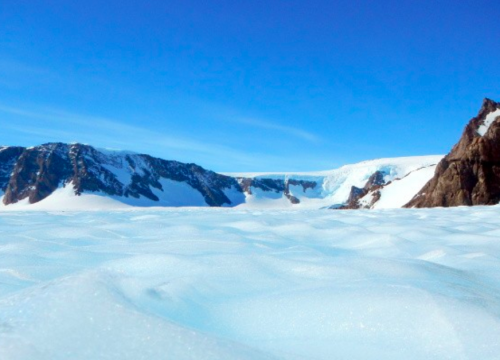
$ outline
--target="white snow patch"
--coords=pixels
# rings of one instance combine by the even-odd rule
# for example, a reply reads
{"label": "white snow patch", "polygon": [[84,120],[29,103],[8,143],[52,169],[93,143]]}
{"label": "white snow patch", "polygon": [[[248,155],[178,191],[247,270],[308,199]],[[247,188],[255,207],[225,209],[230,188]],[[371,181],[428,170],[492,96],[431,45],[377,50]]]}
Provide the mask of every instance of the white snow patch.
{"label": "white snow patch", "polygon": [[117,149],[109,148],[94,148],[98,151],[103,154],[113,156],[133,155],[138,155],[138,153],[133,151]]}
{"label": "white snow patch", "polygon": [[484,136],[487,131],[496,118],[500,116],[500,109],[497,109],[487,115],[483,123],[483,124],[478,127],[477,132],[480,136]]}
{"label": "white snow patch", "polygon": [[59,210],[63,211],[76,210],[93,210],[116,209],[125,208],[129,206],[112,198],[99,193],[86,193],[79,196],[75,195],[74,185],[70,183],[65,186],[57,189],[49,196],[42,200],[34,204],[30,204],[28,198],[26,198],[16,203],[7,206],[2,203],[0,205],[0,211],[14,211],[35,210],[50,211]]}
{"label": "white snow patch", "polygon": [[374,204],[373,208],[377,209],[392,208],[400,208],[410,201],[434,175],[436,166],[435,165],[413,171],[404,178],[394,181],[380,190],[381,194],[381,199]]}
{"label": "white snow patch", "polygon": [[225,204],[222,206],[226,207],[229,207],[236,206],[245,202],[245,194],[240,191],[233,186],[232,187],[223,191],[226,196],[231,202],[231,204]]}
{"label": "white snow patch", "polygon": [[29,204],[28,199],[25,199],[17,203],[6,206],[2,203],[0,206],[0,211],[41,210],[59,210],[63,211],[74,210],[89,211],[87,210],[123,209],[131,207],[170,207],[193,206],[199,207],[208,206],[203,196],[199,191],[193,188],[186,183],[165,179],[159,180],[163,190],[152,188],[152,192],[159,198],[159,202],[142,196],[138,198],[121,196],[112,196],[98,192],[89,192],[76,195],[72,183],[57,189],[48,197],[34,204]]}
{"label": "white snow patch", "polygon": [[208,206],[202,194],[197,190],[186,183],[163,178],[159,180],[163,190],[152,188],[153,193],[160,199],[156,206]]}
{"label": "white snow patch", "polygon": [[[278,198],[282,200],[282,196],[271,191],[269,192],[251,189],[254,195],[248,196],[245,204],[240,205],[240,207],[251,208],[260,208],[277,207],[305,209],[317,209],[345,203],[350,193],[352,186],[362,188],[373,173],[380,171],[385,174],[384,178],[386,182],[405,177],[408,174],[421,168],[435,166],[444,156],[439,155],[435,156],[424,156],[378,159],[345,166],[338,169],[326,171],[301,173],[285,173],[281,174],[271,173],[240,173],[226,174],[230,176],[281,179],[285,181],[290,179],[317,182],[318,186],[313,189],[308,189],[304,192],[301,186],[292,186],[292,194],[298,198],[300,203],[293,206],[288,200],[273,204],[269,200]],[[428,175],[422,173],[418,176],[411,176],[412,182],[406,180],[400,186],[396,186],[397,191],[401,192],[405,189],[410,192],[404,195],[401,199],[407,198],[411,199],[425,183],[417,189],[420,180]],[[405,205],[402,201],[393,198],[392,204],[389,200],[383,207],[399,207],[395,204]]]}

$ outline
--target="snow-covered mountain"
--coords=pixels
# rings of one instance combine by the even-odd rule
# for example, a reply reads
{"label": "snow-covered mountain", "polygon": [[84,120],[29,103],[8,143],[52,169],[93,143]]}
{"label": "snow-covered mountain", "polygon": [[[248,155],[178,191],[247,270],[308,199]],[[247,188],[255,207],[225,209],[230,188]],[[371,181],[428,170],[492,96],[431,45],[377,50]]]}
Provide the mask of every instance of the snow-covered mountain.
{"label": "snow-covered mountain", "polygon": [[[195,164],[186,164],[128,152],[97,149],[89,145],[77,144],[50,143],[30,148],[16,147],[0,147],[0,193],[3,209],[33,208],[49,209],[118,208],[128,206],[221,206],[295,208],[361,208],[400,207],[410,200],[432,176],[435,164],[439,162],[442,156],[428,156],[373,160],[346,166],[334,170],[308,173],[220,174],[205,169]],[[366,187],[366,183],[374,174],[378,176],[377,188]],[[353,192],[357,194],[355,203],[353,203]]]}
{"label": "snow-covered mountain", "polygon": [[[334,170],[315,172],[293,173],[234,173],[226,174],[237,178],[240,184],[245,181],[252,180],[252,186],[244,187],[246,197],[245,202],[241,207],[249,206],[254,207],[281,207],[292,206],[289,197],[298,201],[294,206],[300,208],[394,208],[401,207],[409,201],[433,175],[436,164],[441,160],[442,156],[429,156],[392,158],[372,160],[344,166]],[[368,199],[373,196],[373,190],[365,193],[357,199],[360,203],[355,206],[349,207],[348,204],[353,192],[357,189],[363,188],[374,174],[379,174],[381,195],[378,200],[371,203]],[[285,193],[268,191],[262,187],[255,187],[260,182],[265,182],[270,180],[279,181],[284,184]]]}
{"label": "snow-covered mountain", "polygon": [[0,149],[0,187],[3,193],[3,201],[4,205],[19,204],[33,204],[41,202],[49,202],[54,196],[59,202],[66,197],[90,195],[105,197],[128,205],[149,206],[199,206],[203,205],[214,206],[233,205],[244,198],[233,195],[238,185],[235,179],[206,170],[197,165],[164,160],[145,155],[118,151],[99,150],[87,145],[77,144],[50,143],[31,148],[7,147]]}

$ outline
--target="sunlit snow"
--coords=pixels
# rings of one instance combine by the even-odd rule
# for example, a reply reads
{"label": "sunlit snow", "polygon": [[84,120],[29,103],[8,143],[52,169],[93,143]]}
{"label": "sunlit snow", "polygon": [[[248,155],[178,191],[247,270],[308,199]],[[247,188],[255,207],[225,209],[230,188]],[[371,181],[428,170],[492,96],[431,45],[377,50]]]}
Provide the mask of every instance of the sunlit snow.
{"label": "sunlit snow", "polygon": [[486,117],[483,123],[483,124],[478,127],[477,132],[480,136],[484,136],[487,131],[493,122],[496,118],[500,117],[500,109],[497,109],[497,110],[490,112]]}
{"label": "sunlit snow", "polygon": [[[414,183],[404,182],[402,183],[411,186],[405,190],[409,201],[432,176],[436,165],[444,157],[441,155],[433,155],[429,156],[420,156],[378,159],[365,161],[359,163],[346,165],[336,169],[324,171],[295,173],[226,173],[233,176],[280,179],[287,180],[292,179],[297,180],[316,181],[319,185],[314,189],[309,189],[305,192],[299,188],[291,193],[300,200],[300,204],[292,206],[303,208],[316,209],[345,203],[349,196],[352,186],[362,188],[373,173],[380,170],[384,175],[384,180],[387,182],[402,178],[413,172],[418,172],[422,169],[426,168],[431,170],[421,172],[420,176],[416,177]],[[270,207],[279,208],[292,207],[289,201],[281,196],[277,196],[269,192],[264,192],[252,187],[252,193],[256,193],[247,197],[244,203],[239,206],[244,207]],[[396,199],[392,202],[399,204],[395,208],[405,204]],[[386,204],[390,204],[392,200],[386,200]],[[280,201],[271,201],[277,197]]]}
{"label": "sunlit snow", "polygon": [[336,211],[332,210],[292,211],[199,208],[65,212],[0,212],[0,360],[89,359],[434,359],[497,359],[500,352],[500,206],[468,208]]}

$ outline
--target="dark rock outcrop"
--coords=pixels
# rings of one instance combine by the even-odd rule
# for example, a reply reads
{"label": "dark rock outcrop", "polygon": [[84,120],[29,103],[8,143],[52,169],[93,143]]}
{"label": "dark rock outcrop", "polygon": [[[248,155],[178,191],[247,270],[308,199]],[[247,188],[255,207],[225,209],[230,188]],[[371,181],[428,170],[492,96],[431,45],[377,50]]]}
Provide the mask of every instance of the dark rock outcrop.
{"label": "dark rock outcrop", "polygon": [[241,177],[237,179],[241,187],[242,191],[252,196],[252,187],[266,192],[283,193],[289,200],[293,204],[297,204],[301,202],[297,197],[292,194],[290,186],[301,186],[304,192],[308,189],[314,189],[318,184],[314,181],[291,179],[286,178],[284,179],[262,178],[247,178]]}
{"label": "dark rock outcrop", "polygon": [[[477,116],[470,120],[463,133],[461,138],[448,155],[442,159],[436,168],[434,177],[425,185],[405,207],[444,207],[466,205],[488,205],[500,203],[500,116],[493,118],[490,114],[500,109],[500,104],[486,98]],[[489,128],[485,122],[488,115],[491,122]]]}
{"label": "dark rock outcrop", "polygon": [[186,184],[199,192],[209,206],[234,205],[225,193],[228,189],[240,194],[241,202],[244,198],[244,193],[251,194],[253,189],[259,189],[265,192],[282,193],[293,204],[299,204],[299,199],[292,193],[293,186],[302,187],[303,191],[317,186],[317,182],[293,179],[255,178],[237,178],[223,175],[207,170],[196,164],[165,160],[147,155],[105,151],[98,150],[89,145],[79,144],[50,143],[30,148],[16,147],[0,147],[0,196],[3,192],[3,203],[8,205],[27,199],[29,203],[36,203],[51,195],[57,188],[71,186],[76,195],[97,192],[105,195],[129,198],[145,198],[155,202],[161,201],[156,194],[160,191],[166,191],[162,185],[162,178]]}
{"label": "dark rock outcrop", "polygon": [[24,148],[20,147],[8,147],[0,149],[0,193],[5,192],[8,184],[13,174],[14,168],[18,159],[24,150]]}
{"label": "dark rock outcrop", "polygon": [[[374,203],[380,199],[380,193],[379,189],[384,186],[385,182],[384,178],[385,174],[380,171],[375,171],[369,178],[363,188],[359,188],[355,186],[352,186],[349,196],[345,205],[334,208],[337,209],[351,209],[370,208]],[[361,204],[359,200],[369,193],[369,192],[373,192],[373,195],[370,204]]]}
{"label": "dark rock outcrop", "polygon": [[[225,194],[225,190],[233,188],[241,192],[239,185],[235,178],[215,173],[194,164],[187,164],[155,158],[148,155],[101,152],[88,145],[78,144],[51,143],[31,148],[11,147],[0,149],[0,188],[4,193],[3,202],[7,205],[27,198],[30,203],[35,203],[47,197],[60,186],[73,186],[76,196],[86,192],[100,192],[108,195],[138,198],[142,196],[154,201],[160,200],[151,189],[163,190],[160,179],[168,179],[180,182],[184,182],[201,193],[208,205],[213,206],[231,205],[231,201]],[[130,178],[120,178],[120,174],[124,174]]]}

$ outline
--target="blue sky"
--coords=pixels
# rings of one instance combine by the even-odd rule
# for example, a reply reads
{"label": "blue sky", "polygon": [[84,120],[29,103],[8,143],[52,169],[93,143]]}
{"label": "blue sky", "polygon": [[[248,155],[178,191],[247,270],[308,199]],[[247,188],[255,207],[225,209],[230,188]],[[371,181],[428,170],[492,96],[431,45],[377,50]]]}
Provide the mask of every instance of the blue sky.
{"label": "blue sky", "polygon": [[217,171],[302,171],[327,169],[372,158],[446,153],[458,139],[467,121],[476,114],[484,97],[500,100],[500,20],[500,3],[496,1],[391,1],[234,1],[116,1],[22,1],[2,0],[0,7],[0,144],[29,146],[54,141],[87,143],[95,146],[130,150],[185,162],[193,162]]}

